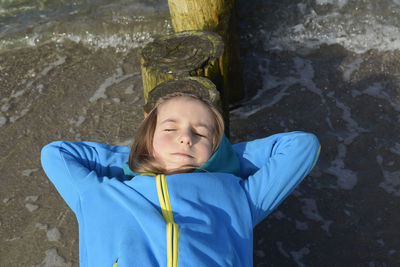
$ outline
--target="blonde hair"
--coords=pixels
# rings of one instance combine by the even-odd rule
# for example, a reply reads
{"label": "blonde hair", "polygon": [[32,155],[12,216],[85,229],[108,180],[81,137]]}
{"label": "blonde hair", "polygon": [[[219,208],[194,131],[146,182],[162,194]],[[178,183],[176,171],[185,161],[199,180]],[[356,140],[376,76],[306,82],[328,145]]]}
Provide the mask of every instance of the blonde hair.
{"label": "blonde hair", "polygon": [[179,96],[189,97],[200,101],[208,107],[212,114],[214,119],[212,145],[212,154],[216,151],[222,139],[224,132],[224,121],[219,109],[210,102],[195,95],[191,94],[175,92],[162,97],[157,101],[153,109],[149,113],[145,119],[140,125],[130,152],[128,165],[130,169],[135,172],[142,172],[163,173],[167,174],[187,172],[197,168],[199,166],[187,166],[177,170],[168,171],[161,167],[157,162],[153,156],[153,138],[157,123],[157,111],[159,106],[169,100],[175,97],[181,97]]}

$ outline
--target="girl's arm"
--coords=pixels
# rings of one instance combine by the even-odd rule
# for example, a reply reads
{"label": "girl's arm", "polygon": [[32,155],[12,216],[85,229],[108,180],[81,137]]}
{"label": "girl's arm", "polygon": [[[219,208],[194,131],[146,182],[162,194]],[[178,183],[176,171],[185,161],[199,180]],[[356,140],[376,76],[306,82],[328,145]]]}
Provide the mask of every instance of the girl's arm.
{"label": "girl's arm", "polygon": [[129,154],[129,147],[113,146],[92,142],[79,142],[57,141],[44,146],[41,153],[41,160],[43,169],[58,191],[72,210],[76,211],[77,206],[81,193],[88,188],[96,183],[100,183],[106,177],[123,177],[122,164],[127,161]]}
{"label": "girl's arm", "polygon": [[301,132],[286,133],[276,134],[269,137],[248,142],[239,143],[233,146],[240,162],[241,172],[241,177],[249,177],[242,182],[248,197],[253,216],[253,226],[257,224],[276,208],[294,189],[312,169],[316,162],[319,155],[320,145],[316,137],[312,134]]}

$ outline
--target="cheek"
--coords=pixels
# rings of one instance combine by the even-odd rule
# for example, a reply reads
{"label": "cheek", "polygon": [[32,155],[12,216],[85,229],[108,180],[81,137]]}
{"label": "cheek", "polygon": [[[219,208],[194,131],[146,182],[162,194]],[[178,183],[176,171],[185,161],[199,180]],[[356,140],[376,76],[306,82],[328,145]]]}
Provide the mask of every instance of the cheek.
{"label": "cheek", "polygon": [[202,161],[204,161],[204,164],[211,156],[212,149],[211,144],[207,143],[206,143],[201,146],[201,150],[200,152],[202,157]]}
{"label": "cheek", "polygon": [[153,156],[159,155],[165,151],[168,146],[168,141],[165,137],[155,134],[155,135],[153,139]]}

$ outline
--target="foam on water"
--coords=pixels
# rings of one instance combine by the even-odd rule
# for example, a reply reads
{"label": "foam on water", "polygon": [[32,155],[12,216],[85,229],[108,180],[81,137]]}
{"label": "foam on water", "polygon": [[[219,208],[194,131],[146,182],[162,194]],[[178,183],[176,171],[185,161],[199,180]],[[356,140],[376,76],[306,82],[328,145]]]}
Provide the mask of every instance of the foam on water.
{"label": "foam on water", "polygon": [[42,70],[40,73],[41,76],[45,76],[46,75],[53,69],[60,65],[66,63],[66,58],[68,57],[64,56],[57,55],[57,57],[55,61],[50,63],[50,64],[43,69]]}
{"label": "foam on water", "polygon": [[[330,236],[330,232],[329,228],[333,221],[329,220],[323,218],[321,214],[319,213],[316,201],[314,199],[306,198],[299,198],[299,201],[303,203],[303,205],[301,208],[303,215],[309,220],[320,223],[321,225],[320,227]],[[308,222],[304,221],[301,221],[297,218],[292,218],[286,215],[280,210],[278,209],[269,216],[278,220],[284,220],[293,224],[294,224],[297,230],[305,231],[310,230]]]}
{"label": "foam on water", "polygon": [[264,251],[260,250],[255,250],[255,253],[258,258],[264,258],[266,256]]}
{"label": "foam on water", "polygon": [[309,228],[307,222],[300,222],[302,221],[295,220],[296,225],[296,229],[299,230],[306,231],[304,230],[309,230]]}
{"label": "foam on water", "polygon": [[73,263],[65,261],[65,259],[59,255],[56,248],[50,248],[45,251],[45,257],[42,262],[43,263],[32,266],[34,267],[71,267]]}
{"label": "foam on water", "polygon": [[283,247],[283,242],[279,241],[278,241],[277,240],[276,245],[278,249],[281,254],[282,255],[286,257],[286,258],[290,258],[290,256],[285,250]]}
{"label": "foam on water", "polygon": [[346,0],[316,0],[316,3],[319,5],[324,5],[329,4],[334,5],[340,8],[341,8],[346,5],[348,1]]}
{"label": "foam on water", "polygon": [[[39,205],[38,205],[31,203],[26,203],[25,206],[25,207],[29,212],[33,212],[37,210],[38,208],[39,210]],[[32,196],[26,196],[25,198],[25,202],[35,202],[38,200],[39,196],[35,195],[30,195]]]}
{"label": "foam on water", "polygon": [[112,47],[120,51],[125,51],[132,48],[140,47],[151,41],[154,34],[171,31],[170,21],[168,11],[168,5],[166,1],[146,1],[134,0],[130,1],[118,0],[102,1],[98,0],[90,1],[18,1],[12,1],[11,5],[0,1],[0,15],[3,19],[0,23],[0,49],[9,49],[27,46],[34,46],[50,40],[59,43],[69,40],[83,44],[95,49]]}
{"label": "foam on water", "polygon": [[33,173],[39,171],[39,168],[35,168],[33,169],[27,169],[22,171],[22,175],[25,176],[29,176]]}
{"label": "foam on water", "polygon": [[301,261],[304,256],[310,254],[310,249],[306,247],[304,247],[297,251],[291,251],[290,254],[291,254],[293,259],[297,264],[297,265],[302,267],[305,266]]}
{"label": "foam on water", "polygon": [[[21,118],[25,116],[30,110],[33,102],[40,97],[44,87],[41,83],[34,87],[35,82],[36,83],[41,79],[49,74],[50,72],[66,62],[66,56],[56,55],[56,59],[53,61],[41,67],[43,68],[37,72],[33,69],[29,70],[26,76],[31,78],[27,80],[25,79],[20,82],[19,85],[22,89],[13,89],[8,97],[1,99],[0,102],[2,104],[0,110],[0,127],[4,125],[8,122],[13,123],[17,121]],[[26,98],[26,93],[30,93],[31,102],[27,104],[21,104]],[[9,108],[13,107],[13,109]]]}
{"label": "foam on water", "polygon": [[30,212],[32,212],[36,211],[39,207],[39,206],[34,204],[28,203],[26,204],[25,205],[26,209]]}
{"label": "foam on water", "polygon": [[[320,99],[320,103],[324,105],[327,113],[326,120],[330,128],[334,130],[331,121],[331,116],[335,117],[337,114],[332,114],[331,107],[325,103],[333,103],[334,106],[341,111],[341,118],[345,124],[346,130],[338,136],[338,154],[335,159],[331,162],[329,167],[320,171],[333,175],[337,178],[337,188],[347,190],[351,190],[356,186],[358,178],[356,172],[350,169],[346,168],[345,164],[347,152],[347,146],[351,144],[360,134],[368,131],[359,126],[357,121],[353,118],[350,107],[345,103],[341,101],[332,91],[325,93],[319,88],[314,81],[315,72],[311,61],[297,57],[293,57],[293,66],[287,70],[287,76],[279,77],[273,75],[272,72],[274,67],[269,59],[263,59],[259,65],[260,71],[263,75],[263,88],[258,91],[256,95],[249,100],[245,101],[242,106],[232,111],[232,114],[242,118],[246,118],[268,107],[272,107],[279,104],[283,99],[291,93],[289,90],[295,85],[300,86],[305,90],[309,91],[317,95]],[[352,72],[357,71],[362,61],[361,59],[356,59],[344,66],[344,80],[350,79]],[[374,89],[369,89],[365,92],[360,93],[376,94],[381,98],[389,99],[381,92],[382,88],[375,86]]]}
{"label": "foam on water", "polygon": [[[379,186],[383,189],[388,193],[394,195],[392,196],[400,197],[400,171],[397,170],[393,171],[388,170],[384,168],[383,163],[384,163],[384,159],[381,155],[377,155],[376,160],[381,169],[383,176],[383,181],[379,183]],[[396,146],[398,145],[396,142]]]}
{"label": "foam on water", "polygon": [[283,242],[277,240],[276,245],[279,251],[284,257],[293,259],[296,262],[297,266],[307,266],[302,263],[302,261],[303,257],[309,254],[310,254],[311,250],[307,247],[304,247],[298,250],[293,250],[289,252],[286,251],[283,246]]}
{"label": "foam on water", "polygon": [[398,155],[399,157],[400,155],[400,143],[395,143],[394,147],[390,148],[390,151],[393,153]]}
{"label": "foam on water", "polygon": [[[289,95],[288,89],[294,85],[300,85],[318,95],[321,99],[322,104],[326,101],[320,89],[313,83],[314,71],[310,61],[296,57],[293,59],[294,67],[291,71],[287,71],[292,75],[282,78],[271,75],[269,59],[262,59],[265,67],[261,69],[261,73],[263,73],[263,88],[259,90],[255,96],[243,103],[241,107],[232,111],[233,114],[246,118],[265,108],[274,106],[282,100],[285,96]],[[273,89],[274,91],[272,95],[269,94]],[[262,65],[260,61],[260,66]]]}
{"label": "foam on water", "polygon": [[8,242],[12,242],[20,240],[22,237],[18,236],[14,236],[9,238],[3,239]]}
{"label": "foam on water", "polygon": [[338,154],[336,158],[332,161],[331,162],[331,166],[324,170],[327,173],[333,175],[337,177],[337,184],[340,189],[349,190],[353,189],[356,185],[358,180],[357,174],[353,171],[349,169],[345,168],[345,158],[347,153],[347,149],[345,145],[341,143],[339,144],[338,145]]}
{"label": "foam on water", "polygon": [[9,122],[12,123],[16,121],[28,113],[29,109],[30,111],[31,104],[28,104],[26,108],[22,109],[18,114],[10,116],[9,118]]}
{"label": "foam on water", "polygon": [[387,101],[396,111],[400,112],[400,103],[396,103],[399,102],[399,101],[396,102],[396,98],[392,97],[387,93],[385,91],[385,86],[380,82],[375,82],[369,86],[364,90],[363,89],[362,93],[369,95],[373,97],[382,99]]}
{"label": "foam on water", "polygon": [[300,201],[304,204],[301,209],[304,215],[309,219],[317,222],[321,222],[322,223],[321,228],[325,231],[326,231],[328,235],[330,235],[329,228],[329,227],[332,223],[332,221],[330,220],[326,220],[322,217],[318,211],[317,204],[315,200],[314,199],[306,198],[300,198]]}
{"label": "foam on water", "polygon": [[[65,40],[69,40],[77,43],[81,43],[85,45],[90,48],[97,49],[111,48],[115,48],[117,52],[124,52],[134,48],[142,47],[149,42],[153,41],[152,33],[148,32],[139,32],[128,34],[93,34],[88,32],[84,35],[70,34],[71,33],[53,34],[50,40],[60,43],[64,42]],[[27,44],[36,45],[37,42],[31,42],[27,42]],[[28,41],[29,40],[36,37],[27,37]]]}
{"label": "foam on water", "polygon": [[134,92],[133,88],[134,89],[133,83],[132,85],[130,85],[126,88],[124,92],[126,93],[124,94],[133,94]]}
{"label": "foam on water", "polygon": [[89,100],[91,102],[95,102],[100,99],[105,99],[108,97],[105,93],[107,89],[108,88],[113,85],[121,82],[136,75],[136,73],[132,74],[125,75],[123,74],[123,70],[121,68],[117,68],[115,74],[105,80],[99,87],[93,95]]}
{"label": "foam on water", "polygon": [[357,58],[353,61],[348,63],[343,66],[344,69],[343,74],[343,80],[347,82],[348,81],[350,80],[351,76],[355,71],[359,70],[359,68],[364,59],[360,58]]}
{"label": "foam on water", "polygon": [[[352,1],[344,0],[316,0],[303,3],[283,3],[277,13],[284,13],[289,19],[277,16],[262,20],[258,33],[247,33],[257,38],[262,38],[267,50],[273,49],[295,51],[315,49],[324,44],[340,44],[350,51],[361,53],[371,49],[386,51],[400,49],[400,25],[396,16],[400,11],[400,6],[397,0],[388,1],[389,5],[377,10],[372,1],[356,0]],[[23,16],[25,11],[37,9],[37,17],[31,17],[32,23],[27,23],[23,29],[19,20],[10,25],[4,24],[3,29],[0,33],[0,49],[18,46],[34,46],[45,41],[50,40],[61,43],[67,40],[81,43],[95,49],[112,47],[120,51],[126,51],[131,48],[142,47],[153,38],[155,33],[147,29],[152,27],[142,26],[157,20],[153,15],[167,12],[168,4],[162,3],[156,5],[149,3],[145,4],[134,1],[128,4],[115,1],[106,8],[102,3],[91,2],[80,3],[74,7],[69,4],[65,4],[64,10],[53,13],[54,8],[50,7],[40,12],[38,6],[33,6],[28,3],[20,7],[20,12],[13,16]],[[164,19],[156,28],[158,33],[167,32],[172,29],[169,19]],[[33,32],[24,36],[7,38],[9,32],[13,32],[16,27],[21,32]],[[81,10],[101,10],[88,14],[82,14],[78,5],[88,5]],[[99,29],[90,27],[97,24],[106,26]],[[68,29],[87,29],[86,32],[78,32]],[[272,31],[265,31],[271,24],[275,24]],[[111,8],[112,12],[103,11]],[[80,20],[84,15],[87,20]],[[57,32],[56,29],[65,29]],[[8,12],[5,8],[3,13]],[[115,27],[115,30],[108,30]]]}
{"label": "foam on water", "polygon": [[53,228],[49,230],[48,230],[46,234],[49,241],[51,242],[55,242],[60,240],[61,236],[61,234],[59,230],[57,229],[59,228]]}
{"label": "foam on water", "polygon": [[400,197],[400,171],[396,171],[392,172],[385,170],[383,170],[384,181],[379,184],[379,186],[385,190],[387,192],[397,197]]}
{"label": "foam on water", "polygon": [[[288,50],[290,51],[301,50],[305,51],[315,49],[319,47],[323,44],[339,44],[347,49],[356,53],[363,53],[371,49],[376,49],[380,51],[388,51],[395,50],[400,48],[400,29],[396,16],[400,10],[397,2],[393,2],[389,10],[386,6],[380,10],[376,10],[376,6],[364,1],[353,1],[350,3],[345,0],[317,0],[316,7],[311,4],[303,3],[297,5],[297,9],[288,9],[291,25],[283,19],[278,22],[273,32],[264,33],[265,37],[264,41],[266,49]],[[322,13],[319,9],[319,7],[326,8]],[[264,23],[271,23],[267,19]],[[263,30],[258,33],[263,34]],[[350,12],[354,10],[359,12]]]}
{"label": "foam on water", "polygon": [[0,116],[0,127],[6,124],[7,120],[7,118],[3,116]]}
{"label": "foam on water", "polygon": [[385,243],[383,239],[377,239],[376,241],[379,245],[384,246],[385,246]]}
{"label": "foam on water", "polygon": [[346,137],[344,139],[344,144],[348,145],[352,143],[357,136],[361,133],[367,132],[367,130],[362,128],[363,127],[359,127],[357,121],[352,118],[351,109],[350,107],[346,105],[342,102],[337,99],[339,98],[335,98],[336,106],[340,109],[342,110],[342,118],[346,124],[348,132]]}
{"label": "foam on water", "polygon": [[77,127],[78,127],[84,122],[86,118],[84,116],[80,115],[77,120],[75,120],[71,118],[69,121],[69,123]]}
{"label": "foam on water", "polygon": [[37,223],[36,222],[35,226],[37,229],[42,230],[46,230],[47,232],[48,226],[47,224]]}
{"label": "foam on water", "polygon": [[39,196],[35,195],[33,195],[25,197],[25,201],[29,201],[34,202],[38,200]]}

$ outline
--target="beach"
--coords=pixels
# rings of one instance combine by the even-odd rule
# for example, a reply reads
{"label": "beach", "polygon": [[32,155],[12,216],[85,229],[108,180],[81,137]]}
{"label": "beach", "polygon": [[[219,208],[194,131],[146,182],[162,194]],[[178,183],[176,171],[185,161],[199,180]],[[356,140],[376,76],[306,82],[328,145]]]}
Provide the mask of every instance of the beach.
{"label": "beach", "polygon": [[[256,227],[254,234],[254,266],[398,266],[400,262],[400,242],[397,237],[400,217],[397,211],[400,204],[400,19],[400,2],[396,0],[374,1],[328,0],[283,2],[238,0],[239,33],[246,97],[230,106],[230,127],[232,143],[264,137],[275,133],[301,130],[313,133],[319,138],[322,148],[318,163],[310,174],[279,208]],[[65,3],[50,1],[33,4],[28,1],[9,1],[1,2],[0,43],[0,266],[79,266],[78,226],[74,215],[45,175],[40,165],[40,151],[43,146],[55,140],[91,141],[130,146],[143,116],[142,106],[144,102],[140,66],[140,52],[144,45],[162,35],[172,32],[166,1],[78,1]]]}

